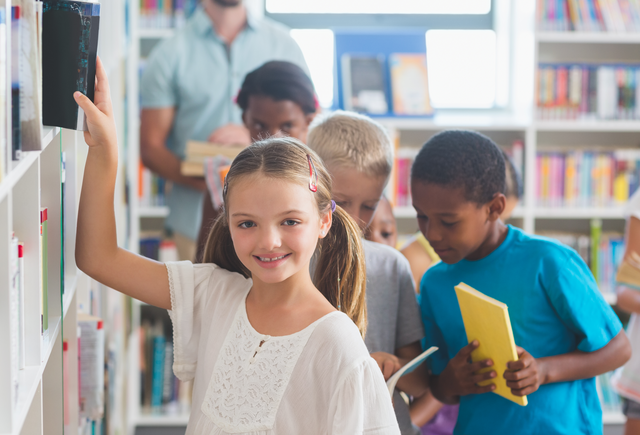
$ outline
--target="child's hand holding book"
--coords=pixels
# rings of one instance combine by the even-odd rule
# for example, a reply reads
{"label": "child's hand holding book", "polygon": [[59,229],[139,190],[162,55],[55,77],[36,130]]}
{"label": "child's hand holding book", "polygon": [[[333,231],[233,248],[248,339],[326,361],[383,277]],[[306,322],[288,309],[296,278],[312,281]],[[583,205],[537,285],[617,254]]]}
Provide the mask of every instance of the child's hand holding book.
{"label": "child's hand holding book", "polygon": [[461,349],[455,357],[451,359],[443,371],[438,377],[437,381],[439,388],[438,398],[447,403],[458,403],[459,397],[472,394],[480,394],[493,391],[496,388],[494,384],[483,386],[477,385],[481,382],[495,378],[497,373],[493,370],[479,373],[482,370],[493,366],[493,362],[489,359],[476,362],[471,362],[471,353],[480,346],[479,342],[476,340]]}
{"label": "child's hand holding book", "polygon": [[79,92],[75,92],[73,96],[76,102],[85,113],[89,131],[84,131],[85,141],[92,150],[101,147],[111,155],[117,157],[117,138],[109,86],[105,70],[99,56],[96,62],[96,76],[94,100],[93,102],[85,95]]}
{"label": "child's hand holding book", "polygon": [[545,377],[544,372],[544,364],[537,360],[523,348],[518,346],[517,349],[519,360],[507,363],[507,369],[504,374],[504,377],[507,382],[507,386],[511,389],[512,394],[516,396],[526,396],[538,390],[543,383]]}

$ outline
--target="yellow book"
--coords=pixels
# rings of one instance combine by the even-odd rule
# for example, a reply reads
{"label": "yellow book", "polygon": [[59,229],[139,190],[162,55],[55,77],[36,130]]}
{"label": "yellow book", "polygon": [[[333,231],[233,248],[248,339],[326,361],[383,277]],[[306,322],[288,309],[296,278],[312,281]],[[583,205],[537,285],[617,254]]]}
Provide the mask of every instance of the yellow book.
{"label": "yellow book", "polygon": [[513,395],[511,389],[507,387],[504,375],[508,362],[517,361],[518,357],[508,312],[508,306],[484,294],[461,282],[455,289],[469,343],[477,339],[480,345],[471,355],[474,362],[491,359],[495,365],[480,371],[485,372],[493,370],[497,373],[496,378],[482,382],[478,385],[485,386],[492,383],[496,385],[495,393],[522,406],[527,406],[527,398]]}

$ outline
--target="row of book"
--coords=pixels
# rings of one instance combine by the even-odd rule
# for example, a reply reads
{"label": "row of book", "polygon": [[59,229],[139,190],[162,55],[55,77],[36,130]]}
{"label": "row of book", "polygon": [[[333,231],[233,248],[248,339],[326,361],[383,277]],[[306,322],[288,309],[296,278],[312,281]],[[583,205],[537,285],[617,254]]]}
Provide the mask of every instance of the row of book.
{"label": "row of book", "polygon": [[624,255],[624,237],[622,233],[608,232],[602,232],[601,222],[597,220],[592,221],[591,234],[557,233],[559,232],[544,232],[540,234],[557,240],[564,244],[569,246],[576,251],[589,267],[603,295],[615,295],[617,286],[615,277],[617,270],[621,263]]}
{"label": "row of book", "polygon": [[536,102],[539,119],[640,119],[640,87],[636,85],[640,80],[640,65],[588,64],[540,64],[537,70],[536,87]]}
{"label": "row of book", "polygon": [[[13,166],[12,162],[20,160],[24,151],[41,151],[43,124],[79,130],[86,129],[85,116],[72,97],[74,91],[81,91],[92,99],[94,94],[95,74],[100,8],[98,2],[78,0],[39,1],[35,0],[14,0],[10,17],[5,17],[4,9],[0,10],[0,65],[11,64],[9,75],[5,74],[5,68],[0,68],[0,181]],[[11,113],[5,114],[5,104],[9,97],[11,102]],[[11,46],[7,45],[7,34],[10,29]],[[5,92],[10,81],[11,96]],[[9,144],[6,137],[9,129],[11,139]]]}
{"label": "row of book", "polygon": [[640,185],[640,151],[632,149],[611,152],[587,151],[582,150],[563,152],[539,152],[536,158],[536,199],[539,206],[550,207],[594,207],[623,206]]}
{"label": "row of book", "polygon": [[152,414],[181,415],[188,414],[191,400],[191,384],[182,382],[175,376],[172,369],[173,361],[173,344],[165,333],[165,328],[170,325],[163,324],[162,320],[157,320],[153,323],[148,319],[144,319],[139,330],[140,346],[140,376],[141,394],[140,399],[143,412]]}
{"label": "row of book", "polygon": [[140,0],[140,10],[139,23],[142,28],[179,28],[183,26],[188,18],[190,17],[198,4],[198,0]]}
{"label": "row of book", "polygon": [[[408,207],[412,206],[411,191],[411,169],[414,160],[419,150],[415,148],[399,148],[394,159],[394,165],[392,179],[387,188],[386,194],[392,204],[397,207]],[[520,175],[524,173],[524,144],[522,140],[517,140],[512,143],[510,147],[504,147],[505,153],[509,156]]]}
{"label": "row of book", "polygon": [[[10,298],[10,348],[12,385],[15,390],[15,398],[17,398],[19,373],[26,368],[26,345],[27,335],[26,302],[27,298],[25,294],[26,290],[25,281],[25,245],[14,233],[11,238],[10,253],[10,286],[9,290]],[[40,310],[40,340],[42,345],[44,337],[48,332],[49,326],[48,303],[49,294],[48,229],[48,208],[42,208],[40,212],[39,271],[38,275]]]}
{"label": "row of book", "polygon": [[640,31],[640,0],[537,0],[537,15],[538,29],[544,31],[624,32]]}
{"label": "row of book", "polygon": [[163,178],[154,173],[145,167],[141,163],[139,167],[138,199],[140,205],[144,207],[163,206],[165,205],[165,198],[170,188],[171,184],[166,182]]}

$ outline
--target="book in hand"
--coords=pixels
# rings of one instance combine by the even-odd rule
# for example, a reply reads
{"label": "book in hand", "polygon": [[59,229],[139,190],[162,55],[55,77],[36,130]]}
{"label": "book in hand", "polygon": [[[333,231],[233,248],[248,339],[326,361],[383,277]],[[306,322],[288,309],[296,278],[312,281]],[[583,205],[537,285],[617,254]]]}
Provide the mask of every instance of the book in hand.
{"label": "book in hand", "polygon": [[347,110],[370,114],[374,114],[383,115],[388,113],[389,107],[386,90],[385,59],[384,55],[360,55],[344,54],[341,59],[342,69],[342,80],[344,108]]}
{"label": "book in hand", "polygon": [[402,376],[409,374],[422,364],[431,354],[438,350],[438,347],[433,346],[428,349],[412,360],[401,368],[392,376],[386,382],[389,392],[392,397],[397,383]]}
{"label": "book in hand", "polygon": [[62,0],[45,0],[44,4],[42,37],[43,63],[43,123],[49,125],[78,130],[87,130],[85,114],[75,101],[73,95],[75,91],[80,91],[93,101],[94,97],[100,6],[97,0],[74,1]]}
{"label": "book in hand", "polygon": [[233,159],[246,147],[243,145],[222,145],[211,143],[195,141],[188,141],[186,147],[186,158],[181,164],[181,174],[187,176],[204,176],[204,162],[206,157],[223,156]]}
{"label": "book in hand", "polygon": [[507,305],[481,293],[462,282],[455,288],[469,344],[475,340],[481,345],[473,351],[471,355],[473,362],[491,359],[494,365],[481,370],[479,372],[496,371],[496,378],[480,382],[479,386],[486,386],[494,383],[496,387],[493,392],[522,406],[527,406],[527,397],[513,395],[504,378],[504,372],[508,363],[519,359],[509,317]]}

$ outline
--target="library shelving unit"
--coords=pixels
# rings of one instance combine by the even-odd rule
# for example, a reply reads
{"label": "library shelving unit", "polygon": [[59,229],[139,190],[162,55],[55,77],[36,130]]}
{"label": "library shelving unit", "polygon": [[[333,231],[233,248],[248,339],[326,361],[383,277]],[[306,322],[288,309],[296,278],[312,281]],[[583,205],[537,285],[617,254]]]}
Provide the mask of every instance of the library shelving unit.
{"label": "library shelving unit", "polygon": [[[0,186],[0,343],[5,351],[0,354],[0,435],[73,434],[85,433],[86,425],[80,424],[78,369],[78,314],[84,311],[83,303],[94,283],[77,268],[74,255],[77,209],[87,149],[82,133],[53,127],[43,126],[40,151],[23,152],[21,160],[11,162]],[[19,370],[17,389],[13,385],[11,356],[16,350],[10,346],[10,271],[12,234],[24,243],[25,282],[24,289],[25,361],[24,368]],[[124,0],[114,0],[102,5],[101,47],[99,52],[107,68],[112,88],[118,90],[123,82],[121,37],[124,21]],[[48,238],[47,242],[48,272],[48,329],[40,335],[40,268],[43,260],[40,256],[40,207],[48,208]],[[5,140],[11,145],[11,100],[7,99],[2,122],[9,126]],[[121,414],[111,408],[110,433],[122,426],[115,418]],[[121,98],[116,98],[114,109],[119,123],[123,122]],[[123,192],[121,188],[116,197],[117,215],[122,216]],[[67,343],[68,370],[63,376],[63,342]],[[3,39],[7,52],[11,53],[11,26]],[[61,166],[62,152],[66,158],[64,177],[64,202],[61,187],[62,177]],[[0,6],[7,17],[11,16],[11,2],[1,1]],[[2,66],[4,77],[10,77],[11,55]],[[108,340],[111,351],[118,352],[117,337],[113,335]],[[113,318],[101,312],[106,325],[113,325]],[[114,306],[121,307],[122,301],[117,297],[111,300]],[[64,409],[64,391],[66,387],[68,409]],[[113,372],[116,377],[125,375],[120,369]],[[5,83],[9,96],[11,91],[10,83]],[[124,185],[121,175],[117,184]],[[65,425],[65,412],[69,418]]]}

